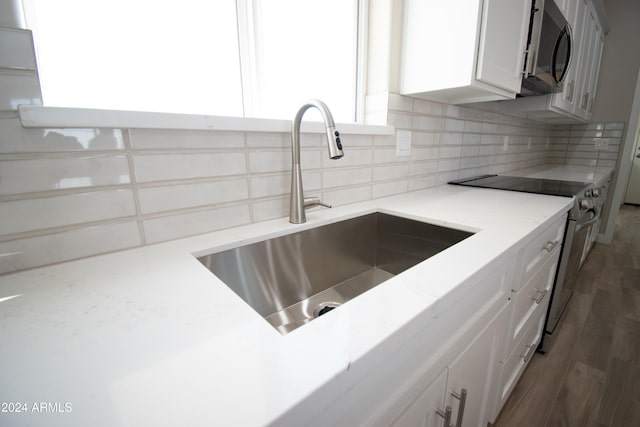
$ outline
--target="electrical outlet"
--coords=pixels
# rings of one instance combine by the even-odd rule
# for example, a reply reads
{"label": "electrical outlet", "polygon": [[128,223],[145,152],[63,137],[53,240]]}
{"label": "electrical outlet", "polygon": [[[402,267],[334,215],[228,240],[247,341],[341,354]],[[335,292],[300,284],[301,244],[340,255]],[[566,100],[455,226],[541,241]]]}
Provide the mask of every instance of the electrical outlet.
{"label": "electrical outlet", "polygon": [[403,131],[399,130],[397,133],[397,137],[396,156],[409,156],[411,153],[411,131]]}

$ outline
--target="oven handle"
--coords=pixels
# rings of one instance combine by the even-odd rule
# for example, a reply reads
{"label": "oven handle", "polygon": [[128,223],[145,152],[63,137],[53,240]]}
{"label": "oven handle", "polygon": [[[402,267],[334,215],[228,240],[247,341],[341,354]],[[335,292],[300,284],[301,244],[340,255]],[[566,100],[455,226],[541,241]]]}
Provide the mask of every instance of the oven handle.
{"label": "oven handle", "polygon": [[576,232],[595,223],[600,220],[601,215],[601,211],[602,210],[597,207],[588,210],[587,212],[591,212],[595,213],[593,218],[582,223],[578,223],[575,228],[575,232]]}

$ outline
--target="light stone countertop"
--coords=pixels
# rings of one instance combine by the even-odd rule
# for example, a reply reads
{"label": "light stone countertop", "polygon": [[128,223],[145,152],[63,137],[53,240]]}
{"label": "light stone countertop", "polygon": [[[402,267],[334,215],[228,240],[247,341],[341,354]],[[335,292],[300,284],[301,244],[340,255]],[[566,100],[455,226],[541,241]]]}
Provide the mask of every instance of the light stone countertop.
{"label": "light stone countertop", "polygon": [[[0,402],[26,403],[27,413],[0,413],[0,425],[94,426],[185,425],[256,426],[296,419],[298,425],[318,415],[365,375],[408,334],[416,319],[434,317],[457,296],[456,287],[473,277],[496,267],[502,256],[525,246],[525,238],[540,232],[562,216],[573,204],[569,198],[443,185],[435,188],[336,208],[310,210],[307,224],[293,225],[284,218],[0,277]],[[194,258],[193,254],[204,254],[356,216],[376,210],[477,233],[472,236],[283,337]],[[37,412],[32,405],[44,402],[49,410]]]}

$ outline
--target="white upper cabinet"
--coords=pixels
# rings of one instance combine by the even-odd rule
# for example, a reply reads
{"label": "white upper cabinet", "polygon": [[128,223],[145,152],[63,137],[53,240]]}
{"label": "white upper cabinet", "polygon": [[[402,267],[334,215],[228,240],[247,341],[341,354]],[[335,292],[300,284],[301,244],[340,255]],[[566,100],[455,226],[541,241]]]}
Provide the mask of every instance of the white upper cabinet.
{"label": "white upper cabinet", "polygon": [[577,95],[573,114],[580,118],[588,121],[590,119],[596,92],[602,53],[604,42],[604,36],[601,25],[595,10],[591,3],[587,3],[585,8],[584,17],[583,41],[580,64],[580,72],[577,81]]}
{"label": "white upper cabinet", "polygon": [[531,0],[468,0],[442,1],[406,0],[404,6],[403,39],[400,79],[400,93],[450,103],[465,103],[514,98],[520,90],[525,49],[529,23]]}

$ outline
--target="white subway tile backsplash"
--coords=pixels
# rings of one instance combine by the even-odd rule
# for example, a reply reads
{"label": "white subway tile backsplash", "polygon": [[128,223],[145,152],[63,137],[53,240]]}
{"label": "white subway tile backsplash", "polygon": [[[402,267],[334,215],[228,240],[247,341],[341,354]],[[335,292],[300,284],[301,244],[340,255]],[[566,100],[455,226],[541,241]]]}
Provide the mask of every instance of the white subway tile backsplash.
{"label": "white subway tile backsplash", "polygon": [[456,170],[460,168],[460,163],[461,159],[459,158],[455,158],[451,159],[442,159],[438,160],[438,172],[446,172]]}
{"label": "white subway tile backsplash", "polygon": [[260,148],[269,147],[291,147],[291,135],[284,133],[259,133],[247,132],[246,135],[246,143],[248,147],[262,147]]}
{"label": "white subway tile backsplash", "polygon": [[0,118],[0,153],[26,153],[72,151],[115,150],[120,150],[124,149],[122,131],[114,129],[28,129],[22,128],[19,118]]}
{"label": "white subway tile backsplash", "polygon": [[616,167],[616,160],[598,160],[597,165],[597,166],[602,167]]}
{"label": "white subway tile backsplash", "polygon": [[463,142],[463,134],[459,133],[443,133],[441,139],[441,144],[448,145],[461,145]]}
{"label": "white subway tile backsplash", "polygon": [[50,228],[132,216],[136,214],[133,195],[131,190],[116,190],[114,191],[99,191],[76,194],[8,201],[0,203],[0,236]]}
{"label": "white subway tile backsplash", "polygon": [[414,104],[420,100],[412,98],[411,97],[401,96],[397,94],[389,94],[388,99],[388,109],[391,110],[398,111],[411,112]]}
{"label": "white subway tile backsplash", "polygon": [[432,161],[412,162],[409,169],[409,175],[413,177],[413,176],[430,174],[437,172],[437,159]]}
{"label": "white subway tile backsplash", "polygon": [[127,221],[129,222],[109,223],[102,225],[83,228],[26,238],[0,242],[0,274],[86,257],[98,254],[130,248],[141,245],[139,230],[136,221]]}
{"label": "white subway tile backsplash", "polygon": [[389,125],[394,126],[401,129],[412,129],[412,116],[406,114],[390,112],[389,111],[387,120]]}
{"label": "white subway tile backsplash", "polygon": [[433,131],[439,131],[443,129],[444,123],[444,119],[435,117],[425,116],[414,116],[412,120],[412,128],[416,130]]}
{"label": "white subway tile backsplash", "polygon": [[465,121],[464,124],[464,132],[475,133],[480,133],[482,130],[482,123],[478,122],[470,121]]}
{"label": "white subway tile backsplash", "polygon": [[[14,271],[55,262],[198,234],[253,222],[286,217],[289,211],[291,152],[290,132],[136,129],[23,129],[16,114],[0,116],[0,225],[0,253],[0,272]],[[502,173],[547,162],[563,164],[615,165],[624,132],[624,123],[549,126],[524,119],[465,106],[455,106],[393,94],[367,95],[365,116],[369,123],[389,124],[412,132],[411,156],[396,156],[396,134],[378,135],[342,134],[345,157],[336,161],[328,159],[324,134],[303,132],[301,136],[301,162],[305,192],[336,206],[431,187],[457,178],[486,173]]]}
{"label": "white subway tile backsplash", "polygon": [[[370,147],[374,145],[374,137],[369,135],[361,135],[341,134],[341,139],[344,150],[348,150],[352,147]],[[386,139],[387,142],[391,141],[391,137]]]}
{"label": "white subway tile backsplash", "polygon": [[[291,173],[282,173],[284,174],[266,175],[259,175],[251,177],[250,181],[251,195],[252,198],[268,197],[289,194],[291,190]],[[303,171],[303,183],[305,192],[317,190],[321,189],[322,185],[322,174],[317,171]]]}
{"label": "white subway tile backsplash", "polygon": [[[388,163],[397,162],[405,162],[409,159],[407,156],[396,156],[396,148],[377,148],[373,153],[373,162],[376,164]],[[412,148],[412,153],[414,151]]]}
{"label": "white subway tile backsplash", "polygon": [[609,130],[610,129],[616,129],[623,130],[625,127],[625,123],[619,122],[607,122],[609,123],[605,123],[605,129]]}
{"label": "white subway tile backsplash", "polygon": [[[251,151],[249,155],[250,173],[263,173],[274,172],[291,171],[291,150],[264,150],[262,151]],[[325,151],[304,149],[300,154],[302,170],[311,169],[317,169],[321,167],[322,163],[321,154],[327,155]]]}
{"label": "white subway tile backsplash", "polygon": [[421,146],[431,146],[438,145],[440,142],[441,133],[414,132],[412,134],[412,147]]}
{"label": "white subway tile backsplash", "polygon": [[392,179],[405,178],[409,175],[409,165],[405,163],[397,165],[377,166],[373,168],[373,180],[376,181],[388,180]]}
{"label": "white subway tile backsplash", "polygon": [[396,181],[381,183],[374,184],[372,188],[372,198],[377,198],[400,194],[408,192],[408,180],[399,180],[401,181]]}
{"label": "white subway tile backsplash", "polygon": [[246,224],[250,222],[249,204],[241,204],[233,206],[227,206],[209,209],[145,219],[143,225],[147,243],[155,243],[174,239],[223,229]]}
{"label": "white subway tile backsplash", "polygon": [[437,160],[438,158],[438,153],[439,147],[417,147],[412,149],[411,158],[412,161]]}
{"label": "white subway tile backsplash", "polygon": [[441,146],[438,150],[438,156],[440,159],[449,158],[457,158],[461,157],[461,147],[459,146]]}
{"label": "white subway tile backsplash", "polygon": [[239,148],[244,147],[244,133],[240,132],[211,131],[201,130],[147,129],[130,129],[131,145],[133,149],[175,149],[198,148],[206,149],[209,148]]}
{"label": "white subway tile backsplash", "polygon": [[323,198],[324,202],[329,204],[338,206],[372,199],[372,191],[370,185],[365,185],[363,186],[353,187],[345,189],[334,190],[325,192]]}
{"label": "white subway tile backsplash", "polygon": [[411,191],[419,190],[429,188],[436,186],[436,174],[432,174],[434,175],[422,176],[410,179],[408,185],[409,185],[408,190]]}
{"label": "white subway tile backsplash", "polygon": [[475,145],[466,145],[462,147],[461,154],[462,157],[474,156],[478,156],[479,155],[481,146]]}
{"label": "white subway tile backsplash", "polygon": [[[458,179],[460,176],[460,169],[455,169],[457,170],[442,172],[437,174],[436,179],[436,185],[443,185],[452,180]],[[471,176],[475,175],[475,173],[473,173],[464,176]]]}
{"label": "white subway tile backsplash", "polygon": [[415,99],[413,105],[413,112],[418,114],[422,114],[436,116],[441,116],[443,109],[443,104],[438,103],[420,99]]}
{"label": "white subway tile backsplash", "polygon": [[47,157],[19,160],[0,160],[0,169],[2,176],[0,180],[0,196],[53,190],[125,184],[130,183],[128,163],[125,156],[70,156],[68,157]]}
{"label": "white subway tile backsplash", "polygon": [[621,138],[623,134],[623,130],[620,129],[619,131],[618,129],[612,130],[606,129],[603,133],[603,135],[601,136],[608,138]]}
{"label": "white subway tile backsplash", "polygon": [[465,127],[465,121],[461,120],[453,119],[446,119],[445,124],[445,130],[449,132],[460,132],[464,131]]}
{"label": "white subway tile backsplash", "polygon": [[[374,146],[385,146],[394,145],[396,139],[395,135],[377,135],[373,137],[373,142]],[[349,145],[345,146],[348,150]]]}
{"label": "white subway tile backsplash", "polygon": [[138,192],[139,201],[142,214],[146,214],[223,203],[249,199],[247,179],[238,179],[236,180],[225,180],[174,185],[170,185],[158,187],[140,188]]}
{"label": "white subway tile backsplash", "polygon": [[322,172],[322,180],[324,188],[328,188],[339,187],[358,184],[368,183],[372,181],[372,168],[351,168],[349,169],[328,170]]}
{"label": "white subway tile backsplash", "polygon": [[132,155],[137,182],[148,182],[187,179],[225,176],[242,174],[246,173],[246,160],[243,152],[217,152],[215,153],[194,153],[158,154]]}
{"label": "white subway tile backsplash", "polygon": [[463,144],[466,145],[471,145],[482,144],[482,139],[481,141],[482,135],[480,134],[464,134],[463,137]]}
{"label": "white subway tile backsplash", "polygon": [[[281,218],[289,215],[290,204],[289,206],[290,199],[288,195],[286,197],[282,197],[270,199],[255,201],[252,204],[252,208],[253,221],[257,222]],[[307,210],[307,215],[308,215],[311,210]]]}
{"label": "white subway tile backsplash", "polygon": [[327,168],[358,166],[366,166],[371,165],[374,153],[373,149],[368,149],[358,148],[349,150],[345,148],[344,156],[342,158],[335,160],[329,158],[326,152],[322,152],[322,167]]}

